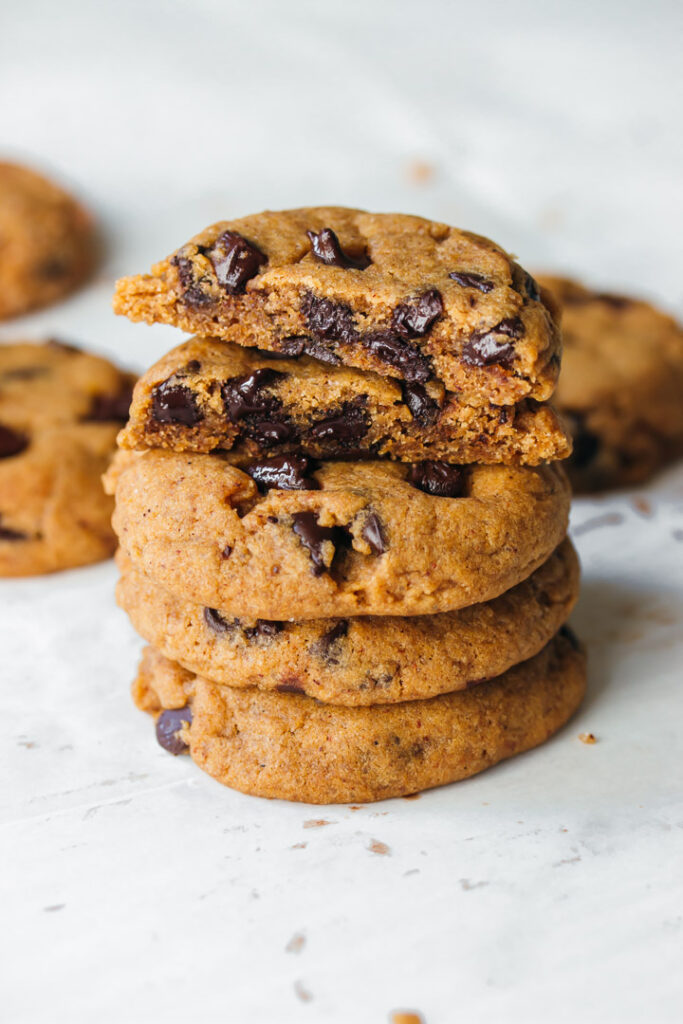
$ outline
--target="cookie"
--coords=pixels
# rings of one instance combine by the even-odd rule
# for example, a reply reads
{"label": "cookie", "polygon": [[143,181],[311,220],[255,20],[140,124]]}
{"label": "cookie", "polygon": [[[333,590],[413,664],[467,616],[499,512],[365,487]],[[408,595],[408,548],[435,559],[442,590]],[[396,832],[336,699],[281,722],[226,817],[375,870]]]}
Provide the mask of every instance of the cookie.
{"label": "cookie", "polygon": [[549,557],[566,533],[570,490],[560,463],[536,468],[491,466],[457,467],[441,463],[345,462],[314,463],[301,455],[249,462],[238,468],[228,455],[182,454],[153,450],[141,453],[120,451],[104,481],[110,493],[116,492],[115,529],[122,548],[136,567],[176,594],[240,618],[289,619],[375,615],[431,614],[489,600],[525,579]]}
{"label": "cookie", "polygon": [[571,449],[564,426],[551,408],[529,399],[512,406],[468,406],[434,383],[412,384],[342,366],[331,366],[305,356],[295,361],[212,339],[195,338],[171,351],[145,373],[136,386],[129,423],[118,441],[123,447],[205,452],[237,448],[255,457],[296,451],[319,458],[380,456],[406,461],[433,459],[459,463],[533,464],[566,457]]}
{"label": "cookie", "polygon": [[650,478],[661,466],[683,455],[683,329],[672,318],[644,302],[618,295],[594,292],[568,279],[546,277],[541,279],[554,292],[563,309],[564,358],[555,401],[565,414],[574,435],[574,452],[567,468],[575,488],[584,492],[638,484]]}
{"label": "cookie", "polygon": [[572,633],[565,628],[533,658],[472,689],[421,700],[371,707],[337,707],[303,696],[221,686],[192,674],[148,647],[132,690],[137,706],[155,715],[158,740],[174,754],[188,750],[197,764],[221,783],[251,795],[315,803],[367,802],[410,794],[469,777],[507,758],[541,744],[560,728],[578,707],[585,689],[585,657]]}
{"label": "cookie", "polygon": [[63,297],[83,281],[93,267],[95,255],[93,223],[86,211],[67,193],[54,183],[25,167],[8,163],[0,163],[0,321],[47,305]]}
{"label": "cookie", "polygon": [[151,274],[125,278],[117,283],[114,310],[136,321],[168,323],[192,332],[295,357],[304,354],[333,365],[343,364],[423,386],[429,384],[458,394],[462,403],[511,405],[525,398],[544,400],[551,396],[559,370],[560,340],[554,304],[503,250],[487,239],[418,217],[395,214],[374,214],[338,206],[265,213],[212,225],[153,268]]}
{"label": "cookie", "polygon": [[109,557],[116,546],[110,521],[114,502],[104,493],[100,479],[113,454],[117,432],[126,418],[134,379],[105,360],[54,340],[45,344],[20,343],[0,345],[0,576],[32,575],[82,565]]}
{"label": "cookie", "polygon": [[162,654],[188,670],[220,684],[307,695],[328,703],[355,706],[423,699],[464,688],[482,680],[500,675],[513,665],[532,657],[548,642],[567,619],[578,596],[579,563],[570,541],[566,539],[554,554],[526,580],[491,602],[432,616],[317,619],[291,623],[266,620],[238,620],[170,594],[119,555],[122,575],[117,588],[118,603],[128,614],[136,631]]}

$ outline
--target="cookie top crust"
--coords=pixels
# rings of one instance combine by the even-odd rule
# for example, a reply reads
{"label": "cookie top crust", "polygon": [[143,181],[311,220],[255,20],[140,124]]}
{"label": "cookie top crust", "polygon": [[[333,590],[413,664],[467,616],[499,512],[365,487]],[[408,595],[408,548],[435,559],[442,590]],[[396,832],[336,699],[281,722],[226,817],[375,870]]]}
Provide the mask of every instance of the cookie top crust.
{"label": "cookie top crust", "polygon": [[96,252],[92,218],[76,200],[56,184],[26,167],[0,161],[0,320],[45,306],[64,296],[84,280],[94,265]]}
{"label": "cookie top crust", "polygon": [[567,620],[579,593],[579,561],[568,538],[530,577],[490,602],[439,615],[406,617],[366,616],[343,619],[315,619],[292,622],[255,619],[237,619],[216,609],[194,604],[176,596],[136,569],[122,551],[116,556],[122,575],[117,586],[117,602],[128,614],[136,630],[161,653],[186,668],[219,684],[285,693],[300,693],[328,703],[351,706],[369,706],[426,698],[471,687],[535,655]]}
{"label": "cookie top crust", "polygon": [[194,338],[169,352],[143,375],[135,389],[129,422],[119,439],[120,446],[134,448],[157,447],[180,451],[242,450],[254,456],[271,456],[294,451],[320,458],[348,457],[350,453],[408,461],[434,459],[457,463],[535,464],[568,456],[570,445],[565,426],[552,408],[529,399],[512,406],[470,406],[434,382],[410,384],[356,368],[328,365],[310,357],[288,358],[214,339]]}
{"label": "cookie top crust", "polygon": [[597,292],[567,278],[543,276],[539,279],[555,296],[562,309],[564,347],[563,368],[555,398],[574,435],[575,449],[569,467],[575,487],[582,490],[593,490],[638,483],[648,478],[663,464],[683,454],[683,329],[673,318],[645,302],[627,296]]}
{"label": "cookie top crust", "polygon": [[138,569],[182,597],[242,617],[286,620],[354,615],[413,615],[447,611],[491,599],[530,575],[556,548],[566,533],[570,491],[560,463],[536,468],[491,466],[454,467],[431,463],[406,464],[385,461],[296,463],[287,476],[270,474],[254,464],[235,465],[230,455],[177,454],[163,451],[119,452],[104,482],[117,497],[113,522],[123,550]]}
{"label": "cookie top crust", "polygon": [[0,575],[12,576],[41,573],[96,561],[111,555],[116,543],[110,525],[112,502],[103,492],[100,479],[114,451],[116,434],[127,414],[134,378],[101,358],[53,340],[44,344],[20,343],[0,345]]}
{"label": "cookie top crust", "polygon": [[486,238],[418,217],[400,214],[375,214],[339,207],[318,207],[260,214],[212,225],[153,268],[151,274],[119,280],[113,308],[134,320],[170,323],[190,331],[272,351],[304,353],[334,364],[346,364],[416,384],[436,380],[469,404],[511,404],[528,397],[544,400],[551,396],[559,370],[560,340],[555,307],[530,276],[505,251]]}

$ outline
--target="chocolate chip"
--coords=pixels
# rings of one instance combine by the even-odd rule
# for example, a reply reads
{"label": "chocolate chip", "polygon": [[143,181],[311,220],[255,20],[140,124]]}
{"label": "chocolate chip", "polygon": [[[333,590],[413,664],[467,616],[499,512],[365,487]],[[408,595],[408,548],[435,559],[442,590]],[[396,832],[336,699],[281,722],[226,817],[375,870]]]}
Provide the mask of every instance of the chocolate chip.
{"label": "chocolate chip", "polygon": [[19,454],[27,448],[29,444],[29,439],[23,434],[5,425],[0,424],[0,459],[10,457]]}
{"label": "chocolate chip", "polygon": [[185,753],[188,747],[178,734],[185,725],[190,725],[192,721],[192,714],[190,706],[183,707],[185,708],[164,710],[156,721],[156,735],[158,743],[166,750],[174,755]]}
{"label": "chocolate chip", "polygon": [[514,261],[511,261],[511,272],[514,289],[521,295],[535,301],[540,300],[540,290],[538,284],[530,274]]}
{"label": "chocolate chip", "polygon": [[494,364],[508,366],[515,354],[515,345],[511,342],[501,342],[497,340],[497,336],[502,336],[517,340],[523,336],[525,329],[522,320],[518,317],[502,319],[496,326],[484,333],[474,333],[468,340],[463,348],[461,359],[465,364],[479,367]]}
{"label": "chocolate chip", "polygon": [[325,661],[332,665],[339,663],[339,651],[338,642],[348,635],[349,624],[348,620],[341,619],[330,629],[323,634],[315,643],[311,645],[311,652],[316,656],[321,658]]}
{"label": "chocolate chip", "polygon": [[276,690],[281,693],[300,694],[305,694],[305,689],[299,682],[292,679],[276,685]]}
{"label": "chocolate chip", "polygon": [[308,457],[301,455],[294,454],[276,456],[269,458],[252,461],[243,467],[245,472],[249,474],[256,483],[260,491],[264,492],[271,488],[286,490],[294,489],[313,490],[320,488],[318,483],[310,474],[315,470],[315,463]]}
{"label": "chocolate chip", "polygon": [[243,433],[257,442],[264,447],[271,447],[292,440],[296,439],[296,430],[293,424],[284,420],[261,420],[248,417],[243,427]]}
{"label": "chocolate chip", "polygon": [[305,232],[311,242],[311,249],[316,259],[327,265],[361,270],[366,268],[371,261],[365,256],[361,259],[354,259],[345,254],[341,247],[339,240],[335,232],[329,228],[324,228],[317,234],[311,231]]}
{"label": "chocolate chip", "polygon": [[247,281],[253,278],[263,264],[267,263],[267,257],[252,243],[236,232],[227,230],[219,236],[207,254],[215,269],[218,282],[228,294],[237,294],[243,291]]}
{"label": "chocolate chip", "polygon": [[334,543],[338,540],[340,531],[336,528],[322,527],[318,524],[316,514],[312,512],[293,513],[293,530],[309,553],[313,565],[312,572],[314,576],[321,576],[328,568],[323,556],[323,546],[326,541]]}
{"label": "chocolate chip", "polygon": [[349,306],[329,299],[319,298],[310,293],[305,293],[301,303],[301,311],[308,327],[315,339],[348,343],[356,340],[358,335],[355,325],[352,311]]}
{"label": "chocolate chip", "polygon": [[498,417],[500,425],[506,425],[509,421],[510,415],[510,411],[509,407],[505,406],[499,406],[498,409]]}
{"label": "chocolate chip", "polygon": [[407,478],[408,482],[418,489],[433,496],[454,498],[462,496],[465,484],[465,472],[463,467],[442,462],[427,460],[411,465]]}
{"label": "chocolate chip", "polygon": [[369,429],[369,423],[365,410],[357,403],[345,403],[338,414],[328,416],[316,422],[308,432],[308,436],[311,441],[325,444],[333,443],[335,447],[343,449],[360,440],[366,435]]}
{"label": "chocolate chip", "polygon": [[474,288],[483,293],[488,293],[492,291],[494,287],[494,282],[475,272],[467,272],[453,271],[448,276],[452,279],[465,288]]}
{"label": "chocolate chip", "polygon": [[243,627],[243,633],[248,640],[267,638],[271,638],[279,634],[284,629],[284,623],[277,621],[257,619],[254,627]]}
{"label": "chocolate chip", "polygon": [[152,419],[160,423],[176,423],[188,426],[194,426],[203,419],[203,415],[197,405],[196,398],[191,389],[183,385],[171,383],[171,379],[160,384],[152,391]]}
{"label": "chocolate chip", "polygon": [[260,394],[261,389],[284,377],[284,374],[269,367],[265,367],[254,370],[249,374],[227,380],[221,387],[221,391],[226,411],[232,422],[236,423],[245,416],[254,413],[261,413],[265,410],[273,410],[281,408],[281,403],[272,396]]}
{"label": "chocolate chip", "polygon": [[195,374],[201,371],[201,364],[199,360],[194,359],[191,360],[183,367],[181,372],[185,374]]}
{"label": "chocolate chip", "polygon": [[366,541],[370,547],[373,554],[380,555],[384,553],[388,550],[388,546],[382,522],[376,513],[371,513],[366,519],[361,531],[361,535]]}
{"label": "chocolate chip", "polygon": [[559,628],[558,634],[567,640],[573,648],[575,650],[580,651],[581,646],[577,636],[571,627],[565,624]]}
{"label": "chocolate chip", "polygon": [[49,368],[42,366],[30,366],[26,367],[18,367],[3,371],[0,377],[1,381],[20,380],[29,380],[49,374]]}
{"label": "chocolate chip", "polygon": [[425,382],[432,377],[433,373],[430,360],[420,352],[417,348],[388,330],[367,333],[362,336],[362,342],[378,360],[389,365],[400,371],[403,378],[410,382]]}
{"label": "chocolate chip", "polygon": [[229,558],[231,554],[233,549],[230,545],[226,545],[221,552],[221,556],[223,560]]}
{"label": "chocolate chip", "polygon": [[571,458],[572,464],[578,468],[585,468],[596,458],[601,446],[600,437],[585,426],[585,420],[583,414],[567,414],[570,424],[573,442],[573,448]]}
{"label": "chocolate chip", "polygon": [[404,401],[414,419],[423,427],[431,427],[438,418],[440,410],[438,403],[428,393],[424,385],[417,382],[403,382],[401,386]]}
{"label": "chocolate chip", "polygon": [[184,303],[194,308],[198,308],[212,302],[211,294],[208,290],[210,283],[209,279],[201,274],[195,264],[188,258],[177,254],[169,261],[178,269],[178,276],[183,290],[182,299]]}
{"label": "chocolate chip", "polygon": [[333,350],[329,345],[318,339],[310,338],[305,340],[303,353],[327,365],[340,365],[341,359]]}
{"label": "chocolate chip", "polygon": [[132,396],[132,386],[128,385],[118,393],[94,395],[90,410],[85,419],[89,421],[101,422],[114,421],[126,422],[128,418]]}
{"label": "chocolate chip", "polygon": [[440,292],[436,289],[431,289],[420,296],[415,302],[400,304],[394,311],[392,317],[392,327],[400,336],[409,338],[422,337],[428,333],[436,321],[443,313],[443,301]]}
{"label": "chocolate chip", "polygon": [[235,627],[234,621],[229,621],[224,618],[219,611],[205,606],[203,614],[205,622],[213,632],[221,634],[234,632]]}
{"label": "chocolate chip", "polygon": [[29,535],[22,531],[15,530],[9,527],[3,526],[1,522],[2,518],[0,515],[0,540],[12,542],[27,540],[29,539]]}
{"label": "chocolate chip", "polygon": [[303,354],[305,344],[307,339],[300,336],[291,336],[282,339],[278,342],[279,348],[278,352],[264,353],[259,353],[263,356],[274,358],[283,355],[289,358],[297,358]]}

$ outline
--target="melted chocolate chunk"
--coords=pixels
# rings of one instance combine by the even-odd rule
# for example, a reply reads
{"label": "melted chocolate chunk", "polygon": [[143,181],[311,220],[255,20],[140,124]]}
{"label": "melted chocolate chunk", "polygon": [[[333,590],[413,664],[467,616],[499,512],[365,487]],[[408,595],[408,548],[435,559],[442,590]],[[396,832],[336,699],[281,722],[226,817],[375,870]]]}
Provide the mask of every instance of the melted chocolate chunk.
{"label": "melted chocolate chunk", "polygon": [[120,393],[94,395],[90,410],[85,419],[89,421],[101,422],[114,421],[124,422],[128,420],[130,406],[132,398],[132,385],[127,385]]}
{"label": "melted chocolate chunk", "polygon": [[210,283],[207,278],[200,275],[196,266],[190,259],[176,254],[170,261],[178,270],[178,275],[183,291],[182,299],[184,303],[194,308],[198,308],[212,302],[212,298],[207,288],[203,288],[202,284],[208,286]]}
{"label": "melted chocolate chunk", "polygon": [[24,451],[29,445],[29,439],[23,434],[5,425],[0,424],[0,459],[17,455]]}
{"label": "melted chocolate chunk", "polygon": [[187,386],[172,383],[172,378],[161,383],[152,391],[152,418],[158,423],[174,423],[189,426],[194,426],[203,419],[203,415],[198,407],[194,393]]}
{"label": "melted chocolate chunk", "polygon": [[373,554],[380,555],[384,553],[388,550],[388,546],[382,522],[377,514],[373,512],[366,519],[361,531],[361,535],[366,541],[370,547]]}
{"label": "melted chocolate chunk", "polygon": [[350,269],[364,270],[370,263],[366,255],[361,259],[354,259],[348,256],[342,249],[336,233],[331,228],[324,228],[317,234],[309,230],[306,233],[311,243],[312,252],[316,259],[327,265]]}
{"label": "melted chocolate chunk", "polygon": [[178,734],[184,725],[189,725],[192,721],[192,713],[190,708],[187,706],[180,709],[168,709],[163,711],[156,722],[156,735],[158,743],[166,750],[174,755],[185,753],[188,748]]}
{"label": "melted chocolate chunk", "polygon": [[[479,367],[494,364],[509,366],[515,354],[515,347],[513,341],[522,337],[525,330],[522,320],[518,317],[504,319],[486,333],[474,333],[466,343],[463,349],[461,360],[465,364]],[[501,342],[495,339],[501,335],[514,340],[510,342]]]}
{"label": "melted chocolate chunk", "polygon": [[300,694],[305,694],[305,688],[298,681],[292,680],[284,681],[276,685],[276,690],[281,693]]}
{"label": "melted chocolate chunk", "polygon": [[351,308],[344,304],[335,302],[329,299],[319,298],[310,293],[305,293],[301,305],[301,311],[314,338],[318,341],[335,341],[343,343],[354,342],[358,336]]}
{"label": "melted chocolate chunk", "polygon": [[400,371],[403,378],[410,382],[427,382],[433,375],[430,359],[420,352],[417,348],[388,330],[367,333],[362,338],[363,343],[377,359],[391,366]]}
{"label": "melted chocolate chunk", "polygon": [[415,302],[402,304],[395,308],[392,317],[392,329],[405,338],[416,338],[426,335],[443,312],[443,301],[440,292],[435,288],[422,294]]}
{"label": "melted chocolate chunk", "polygon": [[310,475],[315,469],[315,462],[306,456],[293,454],[252,461],[243,467],[245,472],[249,474],[256,483],[260,491],[264,492],[272,488],[287,490],[292,489],[312,490],[319,489],[319,483]]}
{"label": "melted chocolate chunk", "polygon": [[226,412],[234,424],[247,415],[267,411],[275,411],[281,409],[281,403],[272,396],[260,393],[263,388],[286,375],[269,367],[257,369],[246,375],[229,379],[222,385],[221,390]]}
{"label": "melted chocolate chunk", "polygon": [[438,403],[428,393],[424,385],[417,382],[409,383],[404,381],[402,388],[403,399],[414,419],[424,428],[430,427],[437,421],[440,411]]}
{"label": "melted chocolate chunk", "polygon": [[334,444],[335,448],[343,450],[363,438],[370,429],[366,412],[359,404],[345,403],[338,414],[329,416],[316,422],[308,432],[308,436],[311,441]]}
{"label": "melted chocolate chunk", "polygon": [[467,272],[453,271],[448,276],[452,279],[465,288],[474,288],[483,293],[488,293],[492,291],[495,286],[494,282],[475,272]]}
{"label": "melted chocolate chunk", "polygon": [[334,544],[339,542],[341,531],[337,528],[322,527],[318,524],[316,514],[312,512],[293,513],[293,530],[309,553],[312,563],[312,572],[314,576],[319,576],[328,570],[323,557],[323,546],[325,541],[329,541]]}
{"label": "melted chocolate chunk", "polygon": [[220,634],[229,633],[233,632],[235,628],[235,622],[226,620],[216,609],[205,607],[203,614],[205,622],[213,632]]}
{"label": "melted chocolate chunk", "polygon": [[575,650],[580,651],[581,646],[577,636],[571,627],[565,624],[559,628],[558,634],[568,640],[568,641]]}
{"label": "melted chocolate chunk", "polygon": [[293,424],[284,418],[277,420],[270,420],[254,419],[254,417],[246,417],[241,431],[247,436],[258,442],[262,447],[272,447],[295,439],[297,434],[296,430]]}
{"label": "melted chocolate chunk", "polygon": [[311,645],[311,652],[331,665],[338,664],[339,660],[339,641],[348,635],[349,624],[348,620],[341,619],[330,629],[321,636],[315,643]]}
{"label": "melted chocolate chunk", "polygon": [[463,495],[465,483],[465,472],[463,467],[442,462],[427,460],[412,465],[407,478],[408,482],[418,489],[433,496],[455,498]]}
{"label": "melted chocolate chunk", "polygon": [[267,257],[253,244],[234,231],[227,230],[219,236],[207,254],[214,267],[218,282],[228,294],[237,294],[243,291],[246,283],[256,275],[260,267],[267,262]]}
{"label": "melted chocolate chunk", "polygon": [[243,627],[243,633],[248,640],[267,638],[271,638],[279,634],[284,629],[284,624],[278,621],[257,619],[254,627]]}

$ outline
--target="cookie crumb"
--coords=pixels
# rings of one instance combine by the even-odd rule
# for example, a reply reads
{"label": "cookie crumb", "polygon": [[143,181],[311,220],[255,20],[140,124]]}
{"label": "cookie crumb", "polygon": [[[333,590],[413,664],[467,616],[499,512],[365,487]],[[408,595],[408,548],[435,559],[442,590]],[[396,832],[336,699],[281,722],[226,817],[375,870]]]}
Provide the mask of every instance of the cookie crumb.
{"label": "cookie crumb", "polygon": [[294,991],[298,998],[303,1002],[310,1002],[313,998],[312,994],[306,989],[301,981],[298,980],[294,982]]}
{"label": "cookie crumb", "polygon": [[591,732],[586,733],[581,733],[578,737],[581,742],[585,744],[591,745],[597,742],[596,736]]}
{"label": "cookie crumb", "polygon": [[424,160],[416,159],[407,164],[407,178],[414,184],[422,185],[431,181],[435,176],[435,169],[434,165]]}
{"label": "cookie crumb", "polygon": [[378,855],[391,855],[390,847],[386,844],[377,840],[372,840],[367,849]]}
{"label": "cookie crumb", "polygon": [[421,1014],[413,1011],[393,1011],[390,1016],[390,1024],[425,1024],[424,1019]]}
{"label": "cookie crumb", "polygon": [[302,824],[304,829],[322,827],[334,823],[325,819],[309,819]]}
{"label": "cookie crumb", "polygon": [[300,953],[305,945],[306,941],[305,935],[301,933],[294,934],[285,947],[285,951],[288,953]]}

